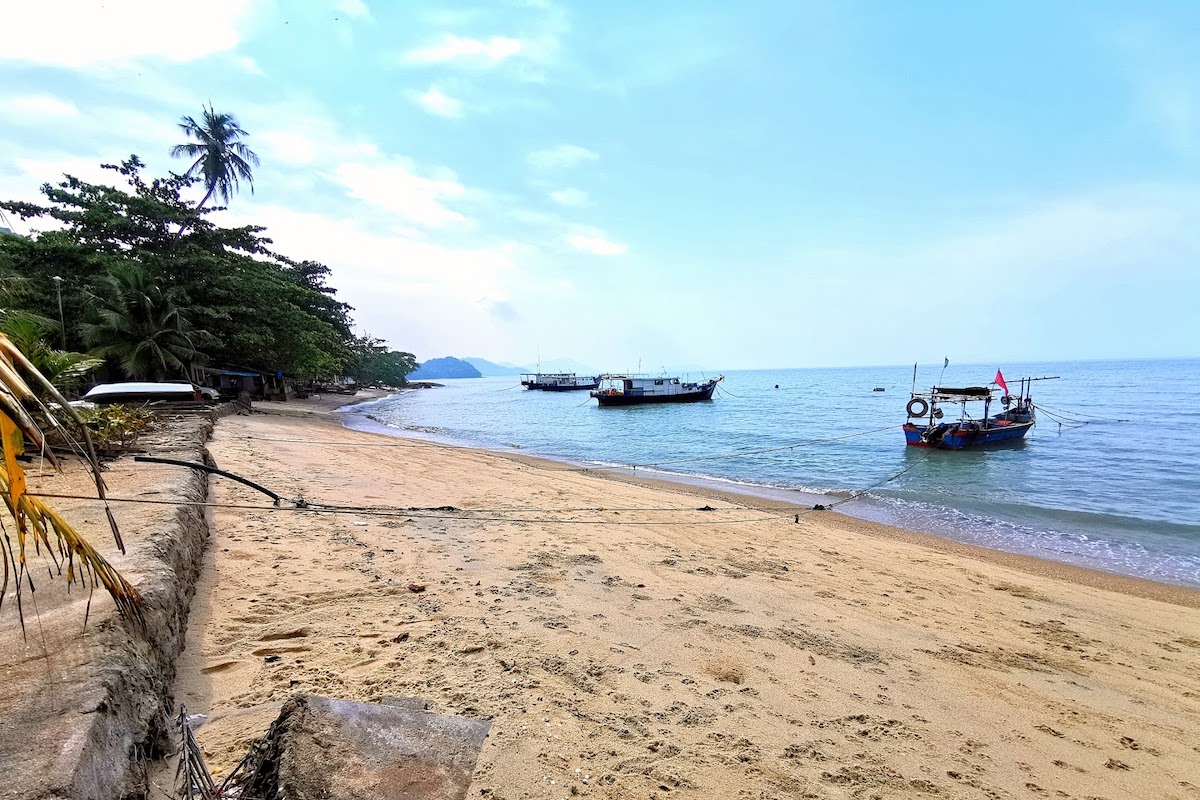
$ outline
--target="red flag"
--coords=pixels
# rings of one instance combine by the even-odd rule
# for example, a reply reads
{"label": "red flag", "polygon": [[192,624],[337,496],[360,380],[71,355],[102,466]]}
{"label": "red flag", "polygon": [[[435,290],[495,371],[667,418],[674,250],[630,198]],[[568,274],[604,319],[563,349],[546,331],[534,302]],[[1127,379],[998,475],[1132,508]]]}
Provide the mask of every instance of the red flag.
{"label": "red flag", "polygon": [[998,385],[1003,390],[1005,395],[1009,395],[1009,391],[1006,383],[1001,371],[998,368],[995,378],[994,383]]}

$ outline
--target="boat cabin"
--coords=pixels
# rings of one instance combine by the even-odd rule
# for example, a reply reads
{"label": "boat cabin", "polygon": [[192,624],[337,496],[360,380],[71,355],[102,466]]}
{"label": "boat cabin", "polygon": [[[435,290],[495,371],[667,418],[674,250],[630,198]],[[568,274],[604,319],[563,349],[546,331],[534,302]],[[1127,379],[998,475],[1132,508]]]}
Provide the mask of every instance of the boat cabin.
{"label": "boat cabin", "polygon": [[679,378],[663,377],[657,378],[620,375],[603,375],[600,380],[598,391],[613,390],[629,395],[652,394],[668,394],[678,392],[681,385]]}

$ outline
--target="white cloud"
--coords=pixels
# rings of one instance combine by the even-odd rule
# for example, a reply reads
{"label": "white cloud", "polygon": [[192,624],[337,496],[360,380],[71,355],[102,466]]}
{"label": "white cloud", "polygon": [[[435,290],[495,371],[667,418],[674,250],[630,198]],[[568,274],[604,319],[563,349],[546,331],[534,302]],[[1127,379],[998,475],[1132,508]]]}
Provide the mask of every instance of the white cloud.
{"label": "white cloud", "polygon": [[[320,154],[320,144],[308,136],[288,130],[269,130],[258,133],[255,137],[256,149],[273,160],[289,164],[307,165],[313,163]],[[260,145],[265,144],[265,148]]]}
{"label": "white cloud", "polygon": [[[327,198],[336,198],[343,205],[349,200],[361,201],[366,205],[359,213],[382,212],[381,224],[407,223],[427,228],[472,224],[468,217],[451,206],[484,197],[484,193],[464,186],[453,171],[444,168],[419,166],[409,159],[382,151],[374,142],[357,137],[326,114],[321,108],[307,103],[283,101],[273,105],[254,107],[247,115],[244,126],[255,132],[252,142],[258,142],[263,168],[258,177],[265,180],[267,167],[274,162],[308,167],[307,173],[317,180],[330,183],[321,194]],[[347,197],[340,197],[337,188],[344,190]]]}
{"label": "white cloud", "polygon": [[523,45],[520,40],[508,37],[497,36],[486,40],[458,36],[450,34],[443,37],[440,42],[412,50],[404,54],[401,60],[405,63],[421,65],[456,63],[488,67],[492,67],[520,53]]}
{"label": "white cloud", "polygon": [[248,73],[255,75],[261,76],[265,74],[261,68],[255,60],[248,56],[236,56],[234,59],[235,64]]}
{"label": "white cloud", "polygon": [[437,116],[452,118],[462,117],[463,105],[461,101],[446,94],[434,85],[427,90],[416,95],[416,102],[426,111]]}
{"label": "white cloud", "polygon": [[584,207],[591,204],[591,200],[589,194],[585,191],[575,188],[567,188],[550,192],[549,196],[555,202],[561,205],[572,207]]}
{"label": "white cloud", "polygon": [[345,188],[349,195],[372,206],[398,215],[405,220],[429,227],[439,227],[468,221],[464,215],[448,207],[445,201],[462,198],[467,194],[466,188],[453,177],[429,178],[414,174],[412,165],[403,158],[363,163],[348,163],[338,166],[334,172],[334,179]]}
{"label": "white cloud", "polygon": [[497,343],[510,338],[516,313],[509,289],[520,273],[522,248],[507,242],[464,247],[429,241],[364,221],[360,215],[342,216],[301,211],[279,205],[243,206],[244,221],[265,225],[280,252],[299,255],[331,265],[339,298],[355,307],[354,317],[362,328],[390,340],[394,346],[417,353],[422,359],[479,348],[481,342]]}
{"label": "white cloud", "polygon": [[354,19],[371,19],[371,13],[369,9],[362,0],[338,0],[335,4],[335,9]]}
{"label": "white cloud", "polygon": [[625,244],[613,241],[597,231],[583,233],[579,233],[567,236],[566,241],[570,246],[578,250],[596,255],[621,255],[627,252],[629,247]]}
{"label": "white cloud", "polygon": [[286,101],[268,105],[252,105],[239,119],[251,134],[251,145],[265,163],[280,162],[291,165],[310,165],[321,163],[332,166],[336,162],[378,157],[378,148],[373,144],[341,129],[318,108],[310,104]]}
{"label": "white cloud", "polygon": [[464,290],[497,299],[505,296],[500,278],[514,269],[514,248],[506,244],[489,247],[459,247],[423,240],[411,234],[398,233],[365,223],[358,217],[340,217],[301,211],[277,205],[268,205],[246,210],[243,215],[267,227],[281,252],[301,253],[329,264],[353,268],[355,281],[370,291],[383,291],[390,282],[401,282],[405,291],[427,291],[433,288],[443,292],[463,294]]}
{"label": "white cloud", "polygon": [[568,169],[599,158],[598,154],[581,146],[570,144],[564,144],[532,152],[527,155],[527,162],[540,170]]}
{"label": "white cloud", "polygon": [[66,119],[79,116],[79,110],[72,102],[44,94],[35,95],[13,95],[0,97],[0,117],[12,123],[35,125],[49,121]]}
{"label": "white cloud", "polygon": [[164,174],[167,168],[181,169],[182,165],[166,156],[168,148],[183,137],[169,114],[159,115],[129,108],[86,105],[80,108],[62,98],[39,94],[31,103],[19,96],[0,99],[0,185],[4,190],[3,199],[37,199],[41,183],[59,181],[65,172],[85,180],[106,183],[119,182],[119,176],[100,169],[100,163],[115,163],[130,153],[138,153],[150,166],[151,173]]}
{"label": "white cloud", "polygon": [[180,6],[159,0],[108,0],[102,3],[67,0],[41,0],[6,4],[0,29],[0,61],[21,61],[50,66],[78,68],[125,63],[152,56],[174,62],[187,62],[215,53],[233,50],[241,39],[241,29],[252,11],[252,0],[207,0],[202,11],[182,17]]}

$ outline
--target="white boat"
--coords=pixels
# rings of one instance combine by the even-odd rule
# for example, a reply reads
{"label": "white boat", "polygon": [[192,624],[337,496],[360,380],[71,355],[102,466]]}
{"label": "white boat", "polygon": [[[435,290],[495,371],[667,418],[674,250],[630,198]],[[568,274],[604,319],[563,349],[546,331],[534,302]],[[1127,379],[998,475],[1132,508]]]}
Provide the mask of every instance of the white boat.
{"label": "white boat", "polygon": [[530,373],[521,375],[521,384],[530,390],[557,391],[589,390],[594,389],[598,386],[599,378],[594,376],[578,376],[574,373]]}
{"label": "white boat", "polygon": [[98,404],[125,403],[140,403],[162,401],[176,402],[185,401],[195,401],[204,397],[193,384],[181,382],[120,382],[122,383],[101,384],[90,389],[84,396],[85,400]]}
{"label": "white boat", "polygon": [[702,402],[711,400],[716,385],[723,380],[723,375],[703,382],[692,382],[682,381],[677,377],[656,377],[618,374],[601,375],[599,387],[590,395],[598,400],[599,406],[621,406],[642,404]]}

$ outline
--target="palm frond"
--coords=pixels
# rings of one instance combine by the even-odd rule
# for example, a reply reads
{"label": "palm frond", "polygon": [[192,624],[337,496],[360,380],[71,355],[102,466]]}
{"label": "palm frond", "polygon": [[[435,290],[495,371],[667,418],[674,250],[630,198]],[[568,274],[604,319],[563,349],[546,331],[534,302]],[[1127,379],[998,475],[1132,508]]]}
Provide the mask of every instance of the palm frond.
{"label": "palm frond", "polygon": [[197,207],[201,207],[214,195],[227,204],[232,196],[240,187],[240,180],[246,180],[253,192],[252,167],[260,164],[257,155],[241,140],[248,135],[232,114],[216,112],[211,106],[204,106],[201,123],[189,116],[182,116],[178,127],[193,141],[175,146],[170,150],[173,157],[196,158],[185,174],[202,176],[206,192]]}
{"label": "palm frond", "polygon": [[[83,432],[86,445],[85,456],[92,470],[99,499],[105,499],[105,487],[87,428],[76,412],[55,388],[4,335],[0,333],[0,448],[3,452],[3,462],[0,466],[0,491],[6,508],[16,524],[16,546],[5,533],[3,544],[7,552],[0,555],[5,565],[3,584],[0,588],[0,603],[7,589],[10,562],[17,577],[16,595],[19,609],[30,537],[39,552],[43,546],[61,575],[65,565],[68,584],[83,583],[92,591],[99,585],[109,592],[121,614],[134,619],[140,619],[142,600],[136,589],[64,518],[42,500],[26,492],[24,472],[16,458],[23,450],[23,441],[27,437],[53,461],[53,452],[44,447],[44,434],[23,405],[30,404],[49,424],[62,428],[55,412],[71,416]],[[38,385],[59,406],[54,412],[34,394],[21,373]],[[116,522],[106,504],[106,515],[118,546],[124,553],[124,546]]]}

